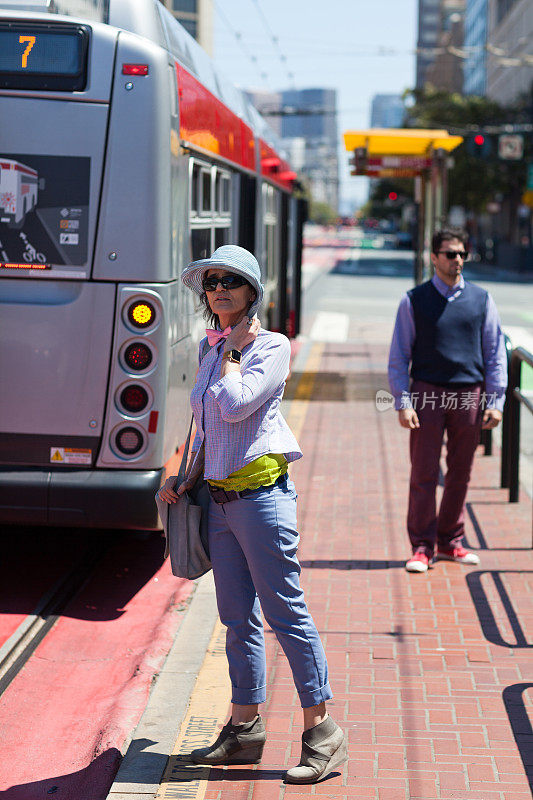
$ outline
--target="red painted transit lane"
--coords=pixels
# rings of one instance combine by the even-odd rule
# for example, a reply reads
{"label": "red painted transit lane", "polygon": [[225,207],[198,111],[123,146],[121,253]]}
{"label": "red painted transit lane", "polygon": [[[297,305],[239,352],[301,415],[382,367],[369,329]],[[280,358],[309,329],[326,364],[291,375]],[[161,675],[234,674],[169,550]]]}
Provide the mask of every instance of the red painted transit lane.
{"label": "red painted transit lane", "polygon": [[155,533],[144,539],[114,532],[117,541],[104,556],[94,574],[66,608],[62,616],[3,695],[0,707],[0,725],[3,755],[0,765],[0,797],[4,800],[36,800],[48,796],[69,800],[104,800],[120,762],[120,749],[141,716],[147,701],[152,680],[161,668],[183,616],[183,611],[193,583],[171,576],[168,560],[163,562],[163,540]]}

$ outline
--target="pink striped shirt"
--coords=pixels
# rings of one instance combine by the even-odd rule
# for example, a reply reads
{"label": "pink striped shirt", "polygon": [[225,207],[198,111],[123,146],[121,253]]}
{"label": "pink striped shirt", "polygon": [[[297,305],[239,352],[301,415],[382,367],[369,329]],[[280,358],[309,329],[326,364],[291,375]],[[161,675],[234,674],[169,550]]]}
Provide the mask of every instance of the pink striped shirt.
{"label": "pink striped shirt", "polygon": [[[201,361],[195,385],[191,394],[191,404],[197,429],[193,450],[198,450],[205,437],[205,458],[204,475],[206,479],[221,480],[263,455],[270,453],[283,454],[288,462],[300,459],[302,453],[296,440],[280,411],[280,407],[290,362],[290,342],[284,335],[261,329],[255,341],[243,349],[240,373],[233,372],[220,379],[223,351],[223,342],[211,348]],[[200,355],[203,349],[205,338],[200,344]]]}

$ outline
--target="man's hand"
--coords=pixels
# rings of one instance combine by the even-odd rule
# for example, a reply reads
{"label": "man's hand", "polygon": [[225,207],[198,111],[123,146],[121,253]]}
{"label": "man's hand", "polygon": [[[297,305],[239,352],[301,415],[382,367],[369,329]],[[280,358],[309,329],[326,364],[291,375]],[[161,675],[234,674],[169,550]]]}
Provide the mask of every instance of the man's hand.
{"label": "man's hand", "polygon": [[502,418],[502,414],[499,410],[492,408],[494,409],[486,409],[483,416],[482,429],[486,430],[490,430],[498,426]]}
{"label": "man's hand", "polygon": [[404,409],[400,409],[398,413],[399,415],[399,422],[401,426],[410,429],[415,429],[420,428],[419,420],[415,410],[412,408],[408,408]]}

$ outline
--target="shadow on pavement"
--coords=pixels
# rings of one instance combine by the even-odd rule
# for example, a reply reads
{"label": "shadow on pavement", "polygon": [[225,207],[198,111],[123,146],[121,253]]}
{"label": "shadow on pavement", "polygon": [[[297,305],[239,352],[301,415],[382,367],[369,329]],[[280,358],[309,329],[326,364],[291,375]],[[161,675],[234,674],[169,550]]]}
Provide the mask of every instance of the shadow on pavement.
{"label": "shadow on pavement", "polygon": [[[468,573],[466,577],[467,584],[484,636],[492,643],[503,647],[515,649],[533,649],[533,643],[529,643],[523,630],[512,602],[502,580],[502,575],[518,574],[522,575],[532,572],[527,570],[481,570]],[[482,578],[485,574],[492,577],[493,584],[497,591],[502,606],[505,611],[510,626],[516,639],[515,643],[505,641],[499,630],[495,614],[491,607],[490,601],[482,584]]]}
{"label": "shadow on pavement", "polygon": [[286,771],[285,769],[254,769],[246,768],[240,769],[215,767],[217,768],[211,768],[208,780],[212,782],[221,781],[225,781],[238,782],[243,781],[247,782],[260,781],[282,781]]}
{"label": "shadow on pavement", "polygon": [[[0,792],[0,799],[5,800],[41,800],[45,798],[65,800],[105,800],[108,794],[119,766],[121,758],[121,752],[116,748],[110,748],[99,755],[85,768],[69,774],[54,776],[40,780],[12,786]],[[28,759],[31,759],[31,753],[28,753]]]}
{"label": "shadow on pavement", "polygon": [[521,683],[508,686],[504,689],[502,696],[511,727],[529,783],[530,788],[533,793],[533,730],[525,704],[524,693],[529,689],[533,689],[533,683]]}
{"label": "shadow on pavement", "polygon": [[[376,392],[381,389],[388,389],[388,381],[386,373],[363,371],[351,372],[320,372],[313,375],[313,390],[306,399],[313,402],[345,402],[362,401],[375,402]],[[301,378],[309,373],[292,372],[284,394],[284,400],[289,401],[296,398]]]}
{"label": "shadow on pavement", "polygon": [[[80,530],[72,529],[50,530],[45,528],[29,529],[21,535],[20,530],[5,528],[2,540],[2,561],[0,567],[0,615],[24,615],[33,613],[40,599],[77,564],[99,544],[104,544],[104,551],[83,590],[83,601],[71,601],[63,612],[63,616],[89,620],[111,620],[120,617],[129,602],[160,568],[164,560],[164,544],[162,534],[155,532],[138,534],[133,532]],[[24,580],[21,580],[21,565],[24,565]],[[0,619],[0,640],[3,628]]]}
{"label": "shadow on pavement", "polygon": [[301,566],[308,569],[326,569],[349,570],[372,570],[396,568],[403,568],[405,565],[405,560],[344,560],[305,560],[300,562]]}

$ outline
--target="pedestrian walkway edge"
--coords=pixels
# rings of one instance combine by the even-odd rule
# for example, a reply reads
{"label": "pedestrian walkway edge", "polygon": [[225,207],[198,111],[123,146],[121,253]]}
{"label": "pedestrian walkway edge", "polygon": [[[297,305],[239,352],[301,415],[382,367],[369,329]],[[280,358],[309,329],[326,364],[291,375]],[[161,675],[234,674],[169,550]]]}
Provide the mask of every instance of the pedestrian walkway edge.
{"label": "pedestrian walkway edge", "polygon": [[161,671],[158,676],[147,705],[126,752],[108,796],[108,800],[147,800],[156,796],[169,758],[174,748],[177,733],[183,720],[218,617],[213,579],[211,571],[198,581],[188,610]]}

